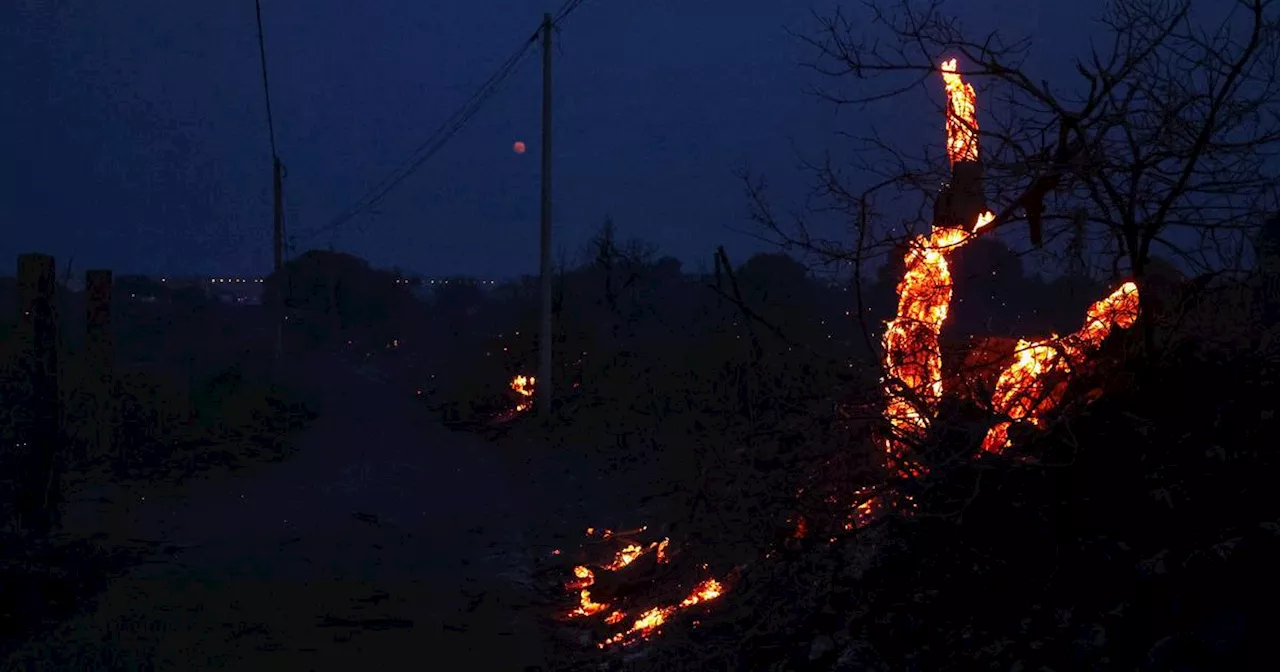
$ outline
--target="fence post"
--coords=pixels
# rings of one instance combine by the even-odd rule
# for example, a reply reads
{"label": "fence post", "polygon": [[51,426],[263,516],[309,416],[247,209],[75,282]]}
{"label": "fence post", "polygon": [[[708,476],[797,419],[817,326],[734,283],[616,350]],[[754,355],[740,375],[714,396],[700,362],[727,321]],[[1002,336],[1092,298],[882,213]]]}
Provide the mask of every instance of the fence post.
{"label": "fence post", "polygon": [[113,277],[111,270],[86,270],[85,288],[87,381],[93,410],[92,425],[92,458],[99,458],[112,455],[118,419],[115,406],[114,342],[112,328]]}
{"label": "fence post", "polygon": [[15,504],[19,524],[23,531],[37,535],[44,535],[56,525],[60,500],[58,465],[61,438],[58,370],[55,263],[53,256],[32,253],[19,255],[17,279],[19,317],[17,332],[20,362],[27,379],[26,414],[19,425],[18,444],[18,490]]}

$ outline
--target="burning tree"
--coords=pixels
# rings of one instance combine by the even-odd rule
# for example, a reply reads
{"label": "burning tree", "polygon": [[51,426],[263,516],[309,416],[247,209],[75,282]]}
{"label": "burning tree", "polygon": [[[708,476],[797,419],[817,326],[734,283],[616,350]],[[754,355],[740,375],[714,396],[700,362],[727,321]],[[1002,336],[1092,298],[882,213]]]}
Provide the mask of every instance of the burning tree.
{"label": "burning tree", "polygon": [[[1076,64],[1089,90],[1076,97],[1037,81],[1014,66],[1027,45],[965,41],[957,23],[940,18],[937,3],[918,11],[911,2],[876,17],[895,37],[888,48],[856,41],[841,14],[827,22],[818,46],[839,75],[940,74],[946,89],[946,165],[918,168],[898,154],[884,180],[860,194],[846,187],[831,167],[820,168],[825,192],[856,219],[854,247],[814,238],[801,221],[798,234],[775,221],[755,185],[758,218],[792,244],[852,263],[859,278],[863,261],[887,246],[868,221],[869,193],[888,185],[924,190],[933,204],[927,231],[898,242],[904,262],[894,315],[884,324],[881,397],[871,402],[881,430],[875,440],[889,468],[884,478],[859,487],[827,488],[816,478],[812,491],[842,514],[836,525],[793,515],[790,534],[751,567],[752,579],[777,577],[779,556],[804,544],[829,547],[827,568],[848,561],[852,544],[836,545],[838,530],[864,530],[886,510],[911,514],[922,491],[919,524],[890,542],[875,584],[851,587],[850,574],[808,575],[790,585],[826,594],[802,607],[824,604],[831,612],[789,622],[861,622],[863,634],[880,630],[902,661],[944,661],[954,651],[967,651],[1003,669],[1020,669],[1024,659],[1063,660],[1070,637],[1022,638],[1034,622],[1091,627],[1128,609],[1129,602],[1160,603],[1122,587],[1133,567],[1163,575],[1171,537],[1150,534],[1144,522],[1195,519],[1195,506],[1176,508],[1168,498],[1179,484],[1151,491],[1148,484],[1175,470],[1196,471],[1198,463],[1174,464],[1154,450],[1176,443],[1188,451],[1213,455],[1176,432],[1129,414],[1128,405],[1153,415],[1172,405],[1154,394],[1103,394],[1104,341],[1150,312],[1144,282],[1152,247],[1162,245],[1192,268],[1226,269],[1237,261],[1225,245],[1249,227],[1272,182],[1257,148],[1269,148],[1277,138],[1265,109],[1273,90],[1273,40],[1264,2],[1241,2],[1217,34],[1199,32],[1188,5],[1133,1],[1115,2],[1106,22],[1118,37],[1111,55]],[[1097,297],[1074,332],[1015,338],[966,370],[940,341],[954,291],[949,258],[955,250],[1011,222],[1025,220],[1037,247],[1073,233],[1076,253],[1095,245],[1111,256],[1113,289]],[[608,546],[575,566],[563,617],[598,622],[597,646],[626,645],[656,633],[677,613],[724,595],[720,604],[751,599],[733,577],[669,584],[667,541],[605,533]],[[982,410],[982,433],[960,442],[975,460],[930,461],[924,445],[948,443],[946,405],[958,396]],[[1100,565],[1110,571],[1108,588],[1089,591],[1088,621],[1072,620],[1081,588],[1057,576],[1078,580]],[[1107,410],[1050,424],[1051,415],[1101,399],[1113,400]],[[1142,509],[1126,531],[1142,551],[1111,538],[1114,518]],[[1150,661],[1166,641],[1141,630],[1131,637]],[[978,92],[969,81],[977,81],[997,112],[989,125],[978,125]],[[768,648],[794,632],[754,619],[749,633],[772,627]],[[976,617],[975,600],[999,600],[1009,611]],[[818,638],[805,654],[835,663],[831,649]],[[1173,236],[1178,229],[1192,229],[1202,244],[1194,251]],[[868,102],[888,94],[828,95],[835,102]],[[1030,452],[1011,448],[1039,448],[1057,470],[1041,469]],[[1093,432],[1091,446],[1076,440],[1067,420]],[[1038,580],[1054,583],[1051,595],[1018,600],[1038,587]],[[1165,368],[1158,374],[1185,387],[1191,379]],[[1115,457],[1105,450],[1112,435],[1127,441]],[[729,627],[738,649],[754,635]],[[929,525],[941,541],[922,542],[918,531]],[[1143,500],[1162,496],[1175,517]],[[1261,535],[1241,531],[1229,544],[1247,538],[1262,547]],[[932,609],[927,623],[947,628],[938,633],[914,619]],[[977,487],[998,466],[1002,482]],[[930,174],[945,184],[936,196],[928,185]],[[1232,41],[1231,30],[1246,25],[1244,41]],[[1008,529],[1008,520],[1023,526],[1027,539]],[[866,317],[859,290],[855,298],[859,321]],[[1053,567],[1048,576],[1034,572],[1039,562]],[[1184,76],[1188,58],[1194,59],[1195,77]],[[940,510],[956,500],[959,512]],[[1248,468],[1231,475],[1247,481]],[[1162,460],[1154,472],[1142,464]]]}
{"label": "burning tree", "polygon": [[[806,39],[817,51],[812,68],[834,79],[856,81],[856,89],[835,84],[821,89],[820,96],[838,105],[866,105],[908,97],[936,71],[945,54],[959,56],[964,77],[978,86],[989,108],[979,135],[983,144],[982,184],[994,215],[988,228],[1025,220],[1033,244],[1081,264],[1098,254],[1111,278],[1129,275],[1141,286],[1156,253],[1172,257],[1192,273],[1235,272],[1243,269],[1244,242],[1274,204],[1277,167],[1269,158],[1280,141],[1280,117],[1275,114],[1279,44],[1273,1],[1255,0],[1215,3],[1182,0],[1126,0],[1110,3],[1100,22],[1106,31],[1103,48],[1091,48],[1080,57],[1059,59],[1072,67],[1070,76],[1046,77],[1028,65],[1035,38],[1011,39],[984,26],[968,29],[959,17],[946,14],[942,0],[871,0],[865,21],[839,11],[821,18],[819,32]],[[883,249],[866,219],[868,194],[847,182],[836,165],[815,166],[821,190],[857,224],[856,249],[811,234],[805,221],[794,227],[777,222],[762,204],[756,215],[785,241],[859,264]],[[948,179],[951,167],[936,155],[911,156],[878,133],[866,133],[855,161],[861,172],[881,178],[881,183],[919,194],[945,212],[948,199],[965,198],[952,189],[935,194],[936,182]],[[1149,351],[1155,346],[1153,331],[1143,328]]]}
{"label": "burning tree", "polygon": [[[846,516],[845,531],[864,527],[889,509],[899,509],[912,498],[896,489],[892,480],[922,477],[930,468],[916,457],[914,447],[930,438],[931,426],[946,392],[939,335],[950,308],[952,285],[947,258],[955,249],[985,232],[995,216],[984,207],[975,92],[958,73],[955,58],[939,64],[949,101],[946,118],[947,146],[953,176],[936,211],[932,231],[912,238],[905,256],[905,272],[897,287],[899,298],[897,315],[885,324],[882,341],[885,373],[883,445],[892,479],[847,493],[854,501]],[[573,567],[573,578],[563,585],[575,602],[562,616],[567,619],[600,618],[603,625],[617,628],[596,642],[600,648],[633,643],[655,634],[677,612],[715,600],[725,592],[725,585],[712,576],[698,582],[679,600],[658,598],[671,589],[635,586],[672,576],[654,571],[669,562],[668,539],[640,544],[635,538],[644,528],[626,536],[604,530],[598,541],[607,547]],[[1128,281],[1089,310],[1084,326],[1076,333],[1021,342],[1009,356],[990,363],[1001,370],[987,407],[997,418],[980,447],[987,453],[998,453],[1010,446],[1009,429],[1015,423],[1041,429],[1045,416],[1059,406],[1075,373],[1089,366],[1093,354],[1115,327],[1129,327],[1138,316],[1138,287]],[[793,539],[809,535],[807,519],[795,517]],[[638,559],[648,556],[653,561],[638,581],[633,575]],[[606,575],[612,584],[602,593],[598,583]]]}
{"label": "burning tree", "polygon": [[[897,286],[899,298],[897,315],[886,324],[883,337],[886,407],[883,415],[888,427],[884,441],[889,469],[900,477],[922,477],[928,469],[911,454],[913,445],[927,439],[945,390],[939,335],[948,316],[953,289],[948,257],[954,250],[987,231],[996,216],[985,208],[975,90],[957,72],[956,58],[939,64],[948,99],[946,118],[947,154],[953,173],[938,200],[931,233],[914,237],[907,247],[904,276]],[[1092,355],[1116,326],[1126,328],[1137,320],[1139,295],[1136,284],[1127,281],[1109,296],[1091,306],[1083,329],[1062,339],[1055,335],[1034,341],[1019,340],[1010,358],[991,359],[986,368],[1001,367],[991,399],[983,405],[999,418],[982,443],[983,451],[997,453],[1012,445],[1007,431],[1014,423],[1043,428],[1045,415],[1057,409],[1075,372],[1089,366]],[[890,500],[880,487],[862,490],[854,524],[869,522]],[[962,372],[961,377],[980,373]]]}

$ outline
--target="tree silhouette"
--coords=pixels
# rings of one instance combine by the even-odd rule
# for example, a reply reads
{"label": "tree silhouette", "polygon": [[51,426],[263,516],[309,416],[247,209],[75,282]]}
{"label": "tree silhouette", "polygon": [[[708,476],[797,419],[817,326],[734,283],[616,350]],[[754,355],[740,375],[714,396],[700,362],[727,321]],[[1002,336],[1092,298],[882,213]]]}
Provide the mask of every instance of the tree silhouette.
{"label": "tree silhouette", "polygon": [[396,324],[410,305],[408,289],[396,283],[397,277],[390,272],[372,268],[366,261],[346,253],[312,250],[290,261],[281,272],[268,277],[264,284],[264,297],[269,302],[282,295],[292,323],[291,330],[302,335],[305,341],[316,344],[328,341],[349,340],[366,346],[381,347],[396,337]]}
{"label": "tree silhouette", "polygon": [[745,302],[762,317],[792,337],[800,338],[798,331],[814,332],[813,322],[817,319],[816,308],[820,301],[818,284],[811,280],[808,267],[785,253],[761,253],[751,257],[737,270],[737,280]]}

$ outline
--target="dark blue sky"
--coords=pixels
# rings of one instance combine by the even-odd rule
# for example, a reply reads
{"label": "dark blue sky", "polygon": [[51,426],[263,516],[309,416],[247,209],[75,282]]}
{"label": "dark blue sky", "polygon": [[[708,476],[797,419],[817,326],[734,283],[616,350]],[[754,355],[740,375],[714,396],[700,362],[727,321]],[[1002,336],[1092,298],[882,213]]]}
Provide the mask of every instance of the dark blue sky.
{"label": "dark blue sky", "polygon": [[[262,273],[270,264],[270,171],[252,0],[194,3],[165,0],[12,0],[0,8],[0,216],[6,224],[0,259],[26,251],[48,251],[76,265],[155,273]],[[280,153],[288,167],[286,214],[299,248],[335,246],[382,264],[436,274],[509,275],[537,268],[539,86],[538,51],[531,50],[519,71],[452,142],[380,204],[378,216],[358,218],[331,235],[306,239],[408,157],[562,0],[489,0],[485,2],[263,0]],[[889,133],[916,143],[941,141],[941,127],[927,106],[898,103],[834,115],[832,109],[804,92],[814,77],[799,66],[811,50],[784,30],[811,26],[810,11],[826,4],[769,0],[588,0],[564,24],[556,57],[556,247],[572,256],[607,215],[613,215],[623,235],[643,237],[695,267],[723,242],[738,262],[766,245],[733,230],[750,228],[743,190],[733,170],[744,165],[767,173],[780,205],[797,205],[806,179],[797,169],[796,147],[810,154],[839,149],[832,132],[874,122]],[[968,24],[1037,34],[1037,64],[1050,68],[1066,48],[1085,46],[1080,37],[1100,0],[1073,3],[975,0],[959,3]],[[510,150],[518,138],[530,146],[522,157]]]}

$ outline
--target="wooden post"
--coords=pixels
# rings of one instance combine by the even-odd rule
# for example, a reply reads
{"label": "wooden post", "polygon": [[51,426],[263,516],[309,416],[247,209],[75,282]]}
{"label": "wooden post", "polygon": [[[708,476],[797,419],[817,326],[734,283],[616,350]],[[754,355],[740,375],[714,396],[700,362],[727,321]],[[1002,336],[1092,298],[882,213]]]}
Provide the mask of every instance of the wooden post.
{"label": "wooden post", "polygon": [[57,469],[61,439],[55,299],[56,285],[54,260],[52,256],[41,254],[23,254],[18,257],[18,298],[19,316],[17,332],[20,362],[28,381],[25,416],[18,428],[17,444],[19,479],[16,507],[19,526],[25,532],[36,535],[46,534],[56,525],[60,495]]}
{"label": "wooden post", "polygon": [[[278,156],[273,156],[273,272],[278,280],[283,280],[283,256],[284,252],[282,164]],[[281,291],[269,310],[275,325],[274,342],[274,356],[278,366],[283,355],[284,322],[286,313],[285,308],[285,296]]]}
{"label": "wooden post", "polygon": [[534,390],[537,413],[549,418],[553,395],[552,352],[553,327],[552,314],[552,259],[551,254],[552,226],[552,45],[553,21],[549,13],[544,15],[541,31],[543,55],[541,168],[540,257],[540,295],[541,303],[540,346],[538,372]]}
{"label": "wooden post", "polygon": [[113,291],[112,270],[87,270],[85,283],[86,335],[86,355],[89,372],[87,382],[93,410],[91,458],[113,455],[112,451],[118,419],[115,407],[114,343],[111,318]]}

